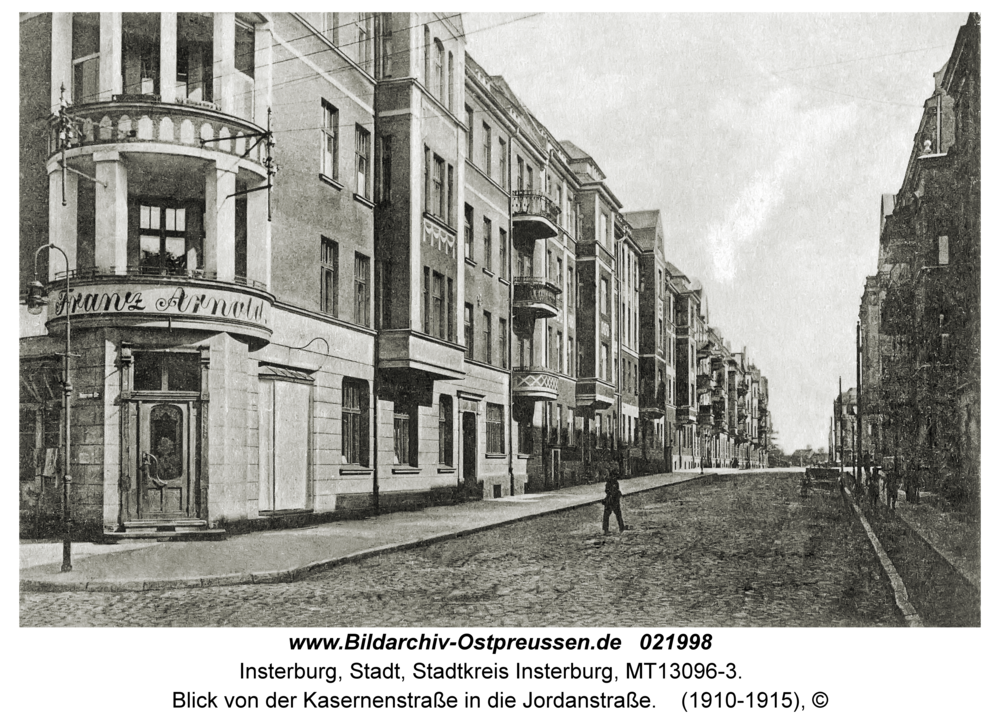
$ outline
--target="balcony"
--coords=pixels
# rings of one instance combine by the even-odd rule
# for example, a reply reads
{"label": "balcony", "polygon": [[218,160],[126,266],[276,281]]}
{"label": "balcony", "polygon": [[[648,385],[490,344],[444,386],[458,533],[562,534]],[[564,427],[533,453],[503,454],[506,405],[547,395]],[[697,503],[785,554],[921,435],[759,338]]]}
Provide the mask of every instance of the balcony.
{"label": "balcony", "polygon": [[543,366],[531,365],[520,367],[515,367],[513,375],[513,395],[524,399],[544,401],[557,399],[558,390],[558,380],[556,376]]}
{"label": "balcony", "polygon": [[708,391],[714,388],[715,384],[713,378],[710,374],[702,373],[697,374],[697,387],[698,391]]}
{"label": "balcony", "polygon": [[577,380],[576,389],[576,407],[592,407],[597,410],[608,408],[614,404],[615,396],[615,388],[610,384],[595,378]]}
{"label": "balcony", "polygon": [[644,381],[641,387],[639,399],[639,408],[641,419],[656,420],[662,418],[665,413],[666,390],[664,384],[661,383],[654,392],[653,386],[651,381]]}
{"label": "balcony", "polygon": [[557,224],[560,212],[559,207],[545,195],[526,190],[512,191],[512,220],[517,229],[523,232],[526,237],[533,239],[544,239],[555,237],[559,231]]}
{"label": "balcony", "polygon": [[543,278],[519,277],[514,279],[514,292],[513,305],[516,311],[524,312],[536,318],[547,318],[557,316],[561,307],[560,298],[561,288]]}
{"label": "balcony", "polygon": [[256,349],[269,342],[273,331],[272,307],[274,299],[263,283],[242,278],[227,281],[219,280],[198,270],[174,274],[152,274],[140,268],[94,269],[71,271],[68,301],[64,277],[60,276],[49,284],[48,324],[60,326],[67,315],[72,316],[73,326],[78,328],[119,326],[204,330],[214,332],[224,331],[251,339]]}
{"label": "balcony", "polygon": [[[116,95],[113,101],[76,105],[71,108],[73,118],[79,119],[69,145],[71,149],[110,145],[133,145],[135,151],[163,151],[163,144],[202,150],[196,155],[211,159],[217,152],[224,152],[262,165],[266,155],[264,143],[257,143],[265,130],[248,121],[219,111],[213,103],[205,102],[163,103],[156,95]],[[50,127],[50,153],[58,151],[59,128],[56,117],[52,117]],[[187,155],[191,151],[178,151]]]}
{"label": "balcony", "polygon": [[697,418],[698,425],[709,426],[714,425],[714,418],[711,405],[703,405],[699,407]]}
{"label": "balcony", "polygon": [[457,344],[432,337],[422,333],[408,329],[382,330],[379,340],[379,355],[378,366],[380,370],[390,373],[400,373],[413,372],[428,380],[449,379],[455,380],[464,379],[465,348]]}

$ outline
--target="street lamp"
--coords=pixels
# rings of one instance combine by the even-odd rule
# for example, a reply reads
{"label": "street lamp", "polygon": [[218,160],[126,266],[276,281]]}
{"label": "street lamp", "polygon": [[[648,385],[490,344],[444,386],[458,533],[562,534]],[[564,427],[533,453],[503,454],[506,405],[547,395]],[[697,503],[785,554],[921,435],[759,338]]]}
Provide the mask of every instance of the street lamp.
{"label": "street lamp", "polygon": [[70,465],[70,434],[72,385],[70,379],[70,360],[71,330],[69,305],[70,283],[69,261],[66,252],[61,248],[52,244],[46,244],[36,250],[34,264],[35,280],[28,284],[26,297],[28,312],[34,315],[40,314],[46,303],[45,295],[45,285],[37,280],[37,267],[38,255],[42,250],[49,249],[57,250],[64,257],[65,263],[66,293],[66,308],[65,351],[63,357],[64,366],[62,388],[63,388],[65,427],[62,462],[63,476],[62,504],[63,538],[63,556],[61,572],[72,571],[71,554],[70,508],[69,493],[72,480],[69,469]]}

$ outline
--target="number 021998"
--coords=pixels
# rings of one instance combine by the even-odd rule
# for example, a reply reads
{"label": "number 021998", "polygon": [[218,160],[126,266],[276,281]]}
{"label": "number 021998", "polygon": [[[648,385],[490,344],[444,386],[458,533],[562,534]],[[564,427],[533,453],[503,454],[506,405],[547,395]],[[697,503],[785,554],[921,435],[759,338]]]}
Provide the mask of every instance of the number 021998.
{"label": "number 021998", "polygon": [[643,650],[709,650],[712,645],[712,634],[667,634],[642,634],[639,647]]}

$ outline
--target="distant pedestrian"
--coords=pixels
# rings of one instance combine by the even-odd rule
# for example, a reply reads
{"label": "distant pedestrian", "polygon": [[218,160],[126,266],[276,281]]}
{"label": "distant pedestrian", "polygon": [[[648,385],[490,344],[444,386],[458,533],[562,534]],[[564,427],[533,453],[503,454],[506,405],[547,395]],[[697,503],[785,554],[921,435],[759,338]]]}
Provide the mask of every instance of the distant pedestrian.
{"label": "distant pedestrian", "polygon": [[605,535],[609,534],[610,517],[613,512],[616,517],[620,532],[624,532],[626,529],[621,512],[621,492],[619,483],[617,477],[617,470],[613,467],[609,472],[606,484],[604,502],[603,527],[603,531]]}
{"label": "distant pedestrian", "polygon": [[889,509],[895,510],[898,496],[898,487],[895,476],[891,474],[891,476],[884,477],[885,483],[886,504]]}

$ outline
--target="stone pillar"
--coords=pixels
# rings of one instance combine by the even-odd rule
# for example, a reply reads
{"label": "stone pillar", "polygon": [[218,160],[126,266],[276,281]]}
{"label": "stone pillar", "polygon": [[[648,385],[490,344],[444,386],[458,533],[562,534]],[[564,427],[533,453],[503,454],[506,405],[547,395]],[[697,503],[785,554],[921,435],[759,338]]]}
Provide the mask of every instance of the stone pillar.
{"label": "stone pillar", "polygon": [[50,92],[50,110],[54,111],[59,108],[60,100],[60,88],[65,84],[67,101],[76,101],[72,98],[73,88],[72,47],[72,13],[52,13],[51,77]]}
{"label": "stone pillar", "polygon": [[118,12],[105,12],[100,14],[100,42],[99,99],[102,103],[111,101],[113,96],[122,93],[122,14]]}
{"label": "stone pillar", "polygon": [[166,103],[173,103],[176,97],[177,61],[177,12],[160,12],[160,92],[161,100]]}
{"label": "stone pillar", "polygon": [[[70,172],[66,172],[66,206],[62,205],[62,169],[57,166],[49,175],[49,243],[60,247],[67,255],[70,271],[76,268],[77,236],[77,201],[78,177]],[[49,262],[48,280],[54,280],[56,275],[65,272],[66,262],[58,252],[50,251],[48,256]]]}
{"label": "stone pillar", "polygon": [[[208,169],[206,175],[205,214],[205,271],[210,277],[214,275],[220,280],[232,282],[235,278],[235,198],[231,196],[235,191],[236,174],[231,161],[218,161]],[[248,238],[248,266],[250,262],[250,247]],[[248,236],[253,233],[248,228]]]}
{"label": "stone pillar", "polygon": [[95,186],[96,222],[95,233],[95,266],[102,269],[113,268],[117,274],[125,274],[127,266],[128,229],[127,176],[126,167],[118,152],[99,152],[94,154],[96,165],[96,177],[99,182]]}
{"label": "stone pillar", "polygon": [[[268,220],[268,193],[266,189],[246,194],[247,206],[247,277],[251,280],[263,283],[270,287],[271,258],[271,224]],[[266,179],[258,182],[251,182],[249,186],[259,186],[266,183]]]}
{"label": "stone pillar", "polygon": [[234,100],[233,96],[235,67],[234,63],[235,45],[235,12],[220,12],[214,14],[213,45],[213,56],[214,98],[215,102],[224,113],[233,113],[234,107]]}

